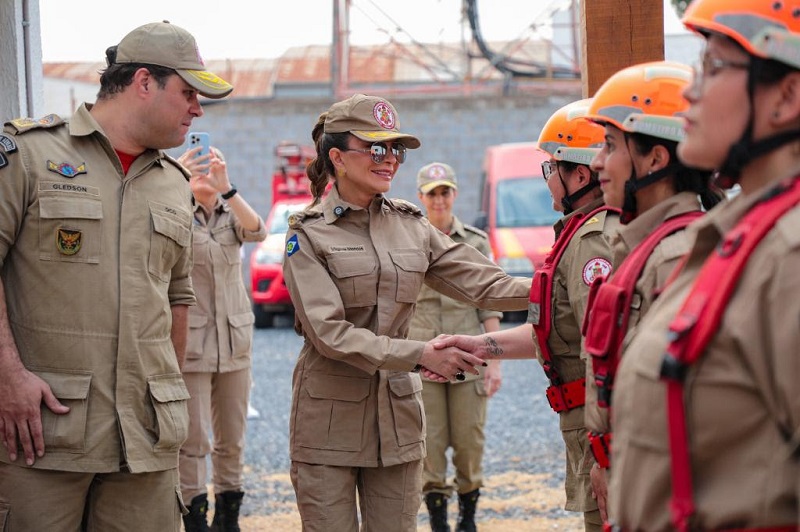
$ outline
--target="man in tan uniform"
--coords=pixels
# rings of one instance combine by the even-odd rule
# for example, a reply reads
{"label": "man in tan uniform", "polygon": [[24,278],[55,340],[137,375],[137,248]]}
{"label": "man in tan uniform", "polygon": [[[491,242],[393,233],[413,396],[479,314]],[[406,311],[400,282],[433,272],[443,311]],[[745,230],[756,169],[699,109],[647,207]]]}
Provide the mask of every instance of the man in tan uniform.
{"label": "man in tan uniform", "polygon": [[[443,383],[424,378],[422,394],[427,424],[427,452],[423,472],[423,492],[430,516],[432,532],[450,532],[447,520],[447,501],[455,490],[459,497],[458,531],[472,531],[476,529],[474,520],[476,507],[482,484],[482,461],[485,441],[484,432],[488,399],[499,389],[501,382],[500,361],[493,361],[477,375],[467,375],[464,380]],[[499,331],[502,312],[481,310],[443,295],[424,285],[417,300],[417,307],[409,329],[409,339],[429,341],[441,334],[476,334]],[[488,256],[492,255],[486,233],[459,220],[452,212],[458,189],[457,179],[453,168],[447,164],[435,162],[424,166],[419,170],[417,180],[418,196],[432,225],[456,241],[469,244]],[[456,477],[455,486],[447,482],[448,461],[446,454],[448,447],[452,447]]]}
{"label": "man in tan uniform", "polygon": [[239,532],[238,516],[244,494],[242,490],[247,406],[251,381],[251,352],[254,317],[242,277],[241,256],[242,243],[261,241],[267,236],[264,222],[231,183],[222,153],[212,146],[209,155],[197,157],[200,146],[186,151],[178,160],[192,173],[190,184],[195,201],[194,210],[192,282],[198,302],[189,312],[189,332],[183,376],[191,396],[188,404],[190,417],[188,438],[181,448],[179,464],[182,494],[189,507],[189,514],[183,516],[185,532],[208,532],[207,513],[207,458],[211,457],[215,501],[214,516],[211,529],[217,532]]}
{"label": "man in tan uniform", "polygon": [[203,115],[197,94],[218,98],[227,95],[233,87],[204,69],[191,34],[166,22],[140,26],[107,52],[109,67],[103,72],[97,104],[83,104],[69,123],[52,114],[40,120],[18,119],[7,124],[0,138],[0,264],[0,422],[4,446],[0,451],[0,523],[14,531],[137,530],[152,531],[179,530],[181,508],[177,469],[178,451],[187,431],[187,391],[179,370],[185,345],[188,306],[196,302],[190,281],[192,217],[187,173],[160,149],[181,145],[193,118]]}

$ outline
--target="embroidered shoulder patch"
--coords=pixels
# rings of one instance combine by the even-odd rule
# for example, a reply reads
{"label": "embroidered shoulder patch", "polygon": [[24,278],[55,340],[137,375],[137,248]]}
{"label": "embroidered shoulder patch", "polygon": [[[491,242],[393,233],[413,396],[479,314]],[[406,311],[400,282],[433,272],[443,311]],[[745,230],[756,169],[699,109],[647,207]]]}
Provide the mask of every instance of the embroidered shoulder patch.
{"label": "embroidered shoulder patch", "polygon": [[595,257],[588,261],[583,268],[582,274],[583,282],[587,285],[591,285],[596,278],[608,276],[611,273],[612,267],[611,263],[607,260],[601,257]]}
{"label": "embroidered shoulder patch", "polygon": [[287,257],[290,257],[300,249],[298,238],[296,234],[288,239],[286,246],[286,251]]}

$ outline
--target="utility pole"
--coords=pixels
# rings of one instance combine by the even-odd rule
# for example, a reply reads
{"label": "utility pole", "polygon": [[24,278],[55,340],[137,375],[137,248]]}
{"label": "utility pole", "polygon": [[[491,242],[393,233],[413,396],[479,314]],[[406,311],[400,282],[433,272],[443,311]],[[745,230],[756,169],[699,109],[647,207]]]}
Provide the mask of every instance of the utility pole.
{"label": "utility pole", "polygon": [[592,97],[605,80],[622,68],[639,63],[664,59],[664,21],[663,0],[583,0],[581,18],[582,70],[582,97]]}
{"label": "utility pole", "polygon": [[343,98],[346,94],[349,84],[349,14],[350,0],[333,0],[333,31],[331,65],[331,73],[332,93],[337,100]]}

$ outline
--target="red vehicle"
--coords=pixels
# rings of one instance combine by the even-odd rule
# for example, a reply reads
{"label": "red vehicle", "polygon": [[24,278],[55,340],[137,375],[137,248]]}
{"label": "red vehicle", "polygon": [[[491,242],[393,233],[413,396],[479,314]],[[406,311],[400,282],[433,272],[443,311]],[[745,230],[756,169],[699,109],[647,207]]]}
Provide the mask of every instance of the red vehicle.
{"label": "red vehicle", "polygon": [[487,231],[495,262],[511,275],[532,277],[534,270],[542,265],[554,242],[553,225],[562,215],[552,209],[553,201],[542,175],[541,163],[549,158],[549,154],[537,149],[536,141],[495,145],[486,148],[482,170],[481,211],[475,225]]}
{"label": "red vehicle", "polygon": [[252,251],[250,258],[251,293],[256,328],[272,327],[275,314],[293,314],[293,307],[290,296],[283,279],[282,270],[285,247],[285,236],[288,229],[288,219],[291,214],[302,209],[313,201],[305,171],[306,164],[316,156],[314,148],[292,143],[283,142],[276,147],[275,152],[278,163],[272,178],[272,193],[273,203],[265,222],[267,230],[267,238]]}

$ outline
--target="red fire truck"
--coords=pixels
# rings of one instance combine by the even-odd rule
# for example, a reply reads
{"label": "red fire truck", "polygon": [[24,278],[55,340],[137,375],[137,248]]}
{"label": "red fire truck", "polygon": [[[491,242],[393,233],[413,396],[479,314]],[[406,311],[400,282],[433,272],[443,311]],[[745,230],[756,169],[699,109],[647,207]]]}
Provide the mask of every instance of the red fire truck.
{"label": "red fire truck", "polygon": [[251,291],[256,328],[272,327],[275,314],[293,314],[293,306],[282,275],[282,266],[285,253],[285,236],[288,229],[288,219],[291,214],[301,210],[313,200],[305,170],[306,166],[316,155],[314,148],[290,142],[282,142],[275,148],[276,168],[272,178],[272,206],[265,222],[267,229],[267,238],[252,251],[250,258]]}

